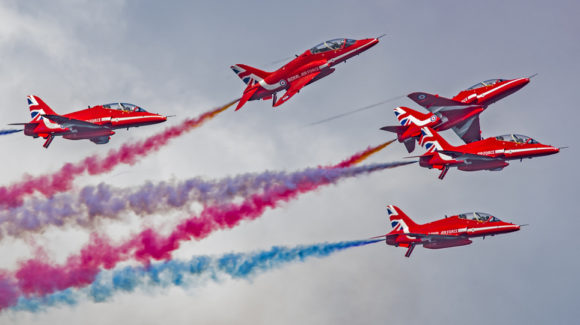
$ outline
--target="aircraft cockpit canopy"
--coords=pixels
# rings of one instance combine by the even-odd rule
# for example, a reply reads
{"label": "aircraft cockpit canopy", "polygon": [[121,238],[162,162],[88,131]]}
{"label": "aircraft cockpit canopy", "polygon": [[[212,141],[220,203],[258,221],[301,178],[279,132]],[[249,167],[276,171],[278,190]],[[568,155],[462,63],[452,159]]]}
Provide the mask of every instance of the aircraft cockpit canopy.
{"label": "aircraft cockpit canopy", "polygon": [[486,222],[495,222],[500,221],[499,219],[495,217],[490,214],[481,212],[471,212],[467,213],[460,214],[457,216],[461,219],[473,220],[477,221]]}
{"label": "aircraft cockpit canopy", "polygon": [[490,86],[500,82],[506,81],[503,79],[490,79],[476,84],[471,87],[467,88],[467,90],[471,90],[487,86]]}
{"label": "aircraft cockpit canopy", "polygon": [[101,105],[105,108],[110,109],[119,110],[127,112],[146,112],[145,110],[140,107],[133,104],[127,103],[112,103],[103,105]]}
{"label": "aircraft cockpit canopy", "polygon": [[352,45],[356,42],[356,40],[350,39],[338,38],[340,39],[335,39],[324,42],[317,45],[310,50],[312,54],[322,53],[325,52],[333,50],[337,50],[339,49],[348,47]]}
{"label": "aircraft cockpit canopy", "polygon": [[508,134],[504,135],[501,135],[496,137],[497,140],[504,141],[519,143],[523,144],[525,143],[534,144],[538,144],[539,142],[530,137],[524,135],[512,134]]}

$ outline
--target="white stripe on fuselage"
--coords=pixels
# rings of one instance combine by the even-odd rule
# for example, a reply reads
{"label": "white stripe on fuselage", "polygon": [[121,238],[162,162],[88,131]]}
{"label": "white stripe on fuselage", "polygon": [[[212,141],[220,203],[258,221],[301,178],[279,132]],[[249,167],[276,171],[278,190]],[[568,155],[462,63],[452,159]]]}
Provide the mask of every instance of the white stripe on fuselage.
{"label": "white stripe on fuselage", "polygon": [[136,117],[123,117],[113,118],[111,119],[118,122],[119,121],[133,120],[146,119],[150,117],[144,116],[138,116]]}
{"label": "white stripe on fuselage", "polygon": [[496,88],[494,88],[488,91],[478,95],[476,96],[479,98],[485,97],[487,95],[498,90],[507,86],[520,80],[521,79],[515,79],[502,85]]}
{"label": "white stripe on fuselage", "polygon": [[[545,148],[525,148],[521,149],[505,149],[495,150],[495,152],[496,154],[503,153],[511,154],[515,153],[528,152],[537,151],[547,149]],[[487,155],[494,152],[492,151],[482,151],[484,152],[479,152],[476,154],[483,155]]]}
{"label": "white stripe on fuselage", "polygon": [[354,52],[370,45],[373,42],[370,42],[364,45],[354,49],[339,56],[329,60],[330,63],[332,63],[341,59],[341,58],[346,56]]}
{"label": "white stripe on fuselage", "polygon": [[495,230],[507,228],[511,228],[514,229],[513,225],[504,225],[500,226],[483,227],[471,228],[470,228],[466,231],[469,233],[474,233],[482,231],[491,230]]}

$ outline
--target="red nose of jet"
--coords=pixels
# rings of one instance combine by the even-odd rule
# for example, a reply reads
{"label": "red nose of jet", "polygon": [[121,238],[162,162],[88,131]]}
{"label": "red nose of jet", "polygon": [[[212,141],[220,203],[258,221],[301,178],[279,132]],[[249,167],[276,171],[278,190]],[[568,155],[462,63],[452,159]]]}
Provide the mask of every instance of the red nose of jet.
{"label": "red nose of jet", "polygon": [[522,87],[526,85],[530,82],[530,78],[528,77],[523,78],[517,79],[517,83],[516,81],[517,86],[518,86]]}
{"label": "red nose of jet", "polygon": [[504,225],[501,230],[501,233],[507,233],[512,232],[519,231],[521,226],[519,225],[508,223],[506,224],[508,225]]}
{"label": "red nose of jet", "polygon": [[546,148],[544,150],[545,154],[548,155],[559,153],[560,149],[552,146],[546,146]]}
{"label": "red nose of jet", "polygon": [[374,46],[379,43],[380,36],[376,38],[362,39],[357,42],[359,42],[359,46],[357,47],[362,51],[360,52],[365,51],[370,48]]}
{"label": "red nose of jet", "polygon": [[163,116],[158,114],[150,114],[147,119],[148,120],[150,124],[155,124],[164,122],[167,120],[167,116]]}

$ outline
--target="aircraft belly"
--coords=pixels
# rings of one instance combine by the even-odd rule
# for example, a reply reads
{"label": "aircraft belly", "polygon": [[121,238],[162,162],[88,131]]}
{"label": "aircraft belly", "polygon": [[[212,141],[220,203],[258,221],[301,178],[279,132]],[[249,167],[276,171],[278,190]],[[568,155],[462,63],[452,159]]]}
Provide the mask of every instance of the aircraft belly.
{"label": "aircraft belly", "polygon": [[456,240],[452,240],[436,241],[422,244],[424,248],[433,249],[438,249],[469,245],[473,242],[472,241],[466,238],[459,238]]}
{"label": "aircraft belly", "polygon": [[460,166],[458,166],[458,169],[464,171],[474,171],[485,170],[500,169],[505,167],[509,165],[508,163],[502,160],[482,161],[473,160],[469,160],[469,163],[464,164]]}
{"label": "aircraft belly", "polygon": [[71,140],[76,140],[89,139],[97,137],[101,137],[108,136],[115,134],[116,133],[111,130],[105,129],[101,129],[97,130],[86,131],[76,132],[72,132],[63,135],[63,138]]}

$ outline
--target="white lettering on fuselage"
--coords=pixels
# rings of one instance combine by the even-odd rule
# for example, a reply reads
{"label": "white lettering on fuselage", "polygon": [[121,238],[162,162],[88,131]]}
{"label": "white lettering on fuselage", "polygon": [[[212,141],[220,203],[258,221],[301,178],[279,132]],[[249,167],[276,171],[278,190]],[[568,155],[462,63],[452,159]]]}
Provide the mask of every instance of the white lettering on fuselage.
{"label": "white lettering on fuselage", "polygon": [[309,69],[298,74],[292,76],[287,79],[289,83],[295,80],[306,76],[307,75],[320,71],[320,69],[319,67],[316,67]]}

